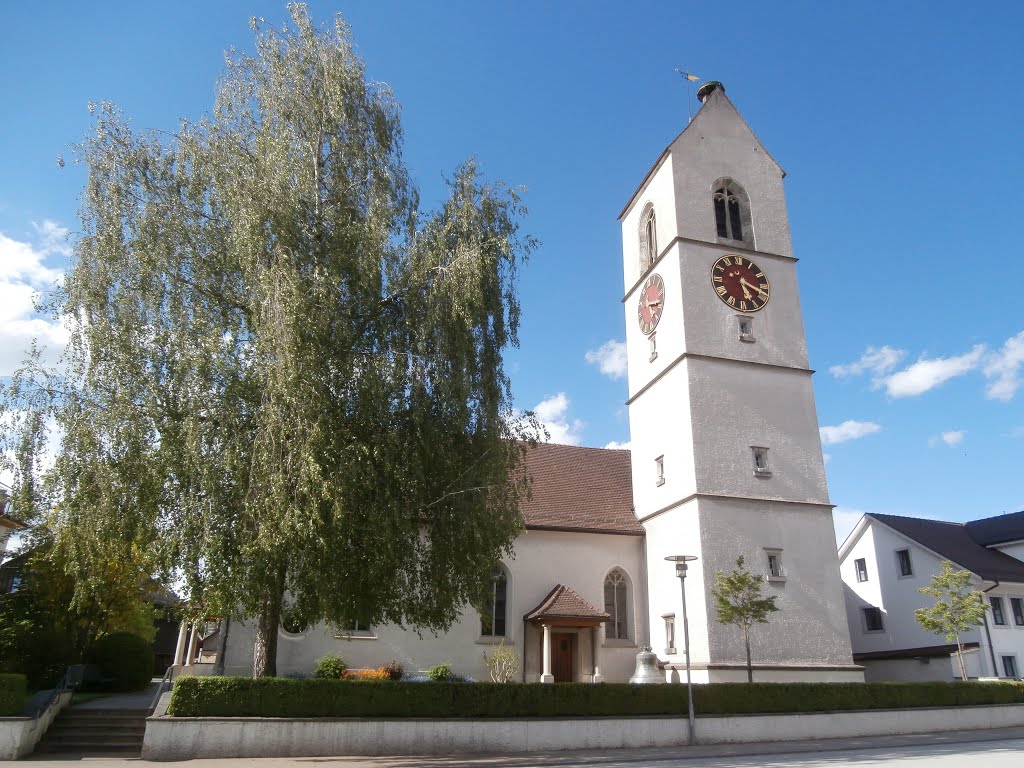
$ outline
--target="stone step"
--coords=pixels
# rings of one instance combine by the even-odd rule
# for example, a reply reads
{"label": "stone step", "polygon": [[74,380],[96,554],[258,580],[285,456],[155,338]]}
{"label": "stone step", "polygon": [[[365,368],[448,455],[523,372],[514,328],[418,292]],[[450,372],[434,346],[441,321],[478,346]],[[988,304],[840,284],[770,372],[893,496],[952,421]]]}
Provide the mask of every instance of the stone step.
{"label": "stone step", "polygon": [[141,752],[145,731],[145,719],[148,713],[144,710],[66,708],[55,720],[36,748],[36,753],[63,754],[138,756]]}

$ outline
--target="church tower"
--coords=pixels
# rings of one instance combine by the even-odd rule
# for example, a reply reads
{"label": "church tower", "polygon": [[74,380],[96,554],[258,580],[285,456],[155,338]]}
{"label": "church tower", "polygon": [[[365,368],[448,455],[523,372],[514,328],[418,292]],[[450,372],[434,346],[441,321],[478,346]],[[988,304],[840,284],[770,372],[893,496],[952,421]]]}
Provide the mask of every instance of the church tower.
{"label": "church tower", "polygon": [[652,648],[676,670],[684,667],[683,620],[679,581],[666,555],[695,554],[686,583],[692,670],[694,681],[746,681],[745,650],[739,629],[717,623],[711,590],[716,571],[731,571],[740,555],[750,571],[765,577],[764,593],[776,595],[779,611],[750,632],[755,681],[862,680],[861,668],[853,664],[805,340],[780,167],[756,137],[716,81],[699,88],[702,106],[686,129],[664,151],[619,216],[622,222],[634,512],[646,531],[649,633]]}

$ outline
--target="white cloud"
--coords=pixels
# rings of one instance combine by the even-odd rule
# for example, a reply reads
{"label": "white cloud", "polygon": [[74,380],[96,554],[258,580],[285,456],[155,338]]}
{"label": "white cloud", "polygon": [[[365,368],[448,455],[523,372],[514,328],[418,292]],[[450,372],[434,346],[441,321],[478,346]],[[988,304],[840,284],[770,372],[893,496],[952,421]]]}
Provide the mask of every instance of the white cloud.
{"label": "white cloud", "polygon": [[921,395],[955,377],[963,375],[978,367],[985,352],[985,345],[976,345],[971,351],[962,355],[951,357],[927,359],[923,358],[906,368],[876,381],[876,386],[882,386],[891,397],[908,397]]}
{"label": "white cloud", "polygon": [[583,421],[576,419],[570,420],[567,415],[571,401],[564,392],[560,392],[555,395],[547,397],[536,405],[533,410],[537,418],[546,429],[549,434],[549,442],[570,445],[578,445],[581,440],[581,432],[585,425]]}
{"label": "white cloud", "polygon": [[611,441],[604,446],[605,449],[626,450],[631,450],[631,442],[629,441],[622,442],[616,441]]}
{"label": "white cloud", "polygon": [[598,366],[601,373],[613,379],[620,379],[626,376],[627,368],[626,346],[624,342],[612,339],[608,341],[596,350],[590,350],[585,353],[585,358],[587,362]]}
{"label": "white cloud", "polygon": [[858,375],[869,372],[876,376],[881,376],[894,368],[905,355],[905,351],[886,346],[879,347],[868,347],[857,362],[831,366],[829,370],[834,377],[841,378]]}
{"label": "white cloud", "polygon": [[949,431],[941,433],[941,439],[947,446],[954,446],[960,443],[966,435],[966,431],[962,430],[956,431]]}
{"label": "white cloud", "polygon": [[833,511],[833,520],[837,545],[841,545],[854,528],[859,520],[865,513],[859,510],[840,507],[836,507]]}
{"label": "white cloud", "polygon": [[52,323],[37,315],[33,301],[39,293],[53,288],[62,276],[62,271],[46,263],[52,255],[65,256],[69,251],[64,241],[68,231],[48,220],[34,225],[41,241],[35,245],[11,239],[0,233],[0,376],[10,375],[23,360],[32,340],[36,338],[46,351],[43,359],[53,363],[63,350],[68,338],[67,330],[60,323]]}
{"label": "white cloud", "polygon": [[1012,400],[1022,382],[1021,369],[1024,365],[1024,330],[1006,341],[1001,349],[991,355],[985,365],[983,373],[991,380],[986,390],[986,397],[1006,401]]}
{"label": "white cloud", "polygon": [[824,426],[819,429],[822,445],[832,445],[860,438],[881,430],[881,426],[872,422],[848,420],[836,426]]}

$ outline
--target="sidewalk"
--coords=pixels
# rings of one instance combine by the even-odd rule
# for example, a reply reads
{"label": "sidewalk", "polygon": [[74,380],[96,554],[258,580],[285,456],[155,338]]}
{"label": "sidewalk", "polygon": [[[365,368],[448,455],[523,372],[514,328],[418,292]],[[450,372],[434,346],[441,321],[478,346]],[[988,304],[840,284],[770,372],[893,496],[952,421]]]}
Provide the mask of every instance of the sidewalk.
{"label": "sidewalk", "polygon": [[131,709],[148,710],[151,704],[159,683],[153,681],[145,690],[136,692],[114,694],[91,700],[87,702],[72,705],[73,709],[94,710]]}
{"label": "sidewalk", "polygon": [[[955,754],[957,746],[995,741],[1024,740],[1024,727],[987,730],[951,731],[931,734],[731,745],[683,746],[670,748],[558,752],[509,755],[481,755],[366,757],[244,758],[200,759],[175,763],[152,763],[152,765],[178,765],[190,768],[311,768],[318,765],[334,768],[455,768],[459,766],[477,766],[481,768],[526,768],[530,766],[589,765],[598,766],[640,765],[649,766],[659,763],[698,760],[702,766],[709,760],[754,756],[905,748],[917,746]],[[140,768],[141,760],[133,758],[98,758],[76,758],[92,768]],[[67,761],[43,755],[29,757],[17,763],[0,761],[0,765],[15,767],[20,763],[31,762],[38,768],[67,768]]]}

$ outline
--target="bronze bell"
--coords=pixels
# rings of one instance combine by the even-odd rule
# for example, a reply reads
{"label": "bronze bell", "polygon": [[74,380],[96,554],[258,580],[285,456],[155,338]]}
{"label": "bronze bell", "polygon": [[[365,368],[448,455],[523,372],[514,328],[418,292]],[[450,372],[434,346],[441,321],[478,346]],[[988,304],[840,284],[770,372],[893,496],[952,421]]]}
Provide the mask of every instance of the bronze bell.
{"label": "bronze bell", "polygon": [[642,646],[636,657],[636,666],[635,671],[629,682],[633,684],[660,684],[665,682],[664,675],[658,666],[658,659],[650,646]]}

